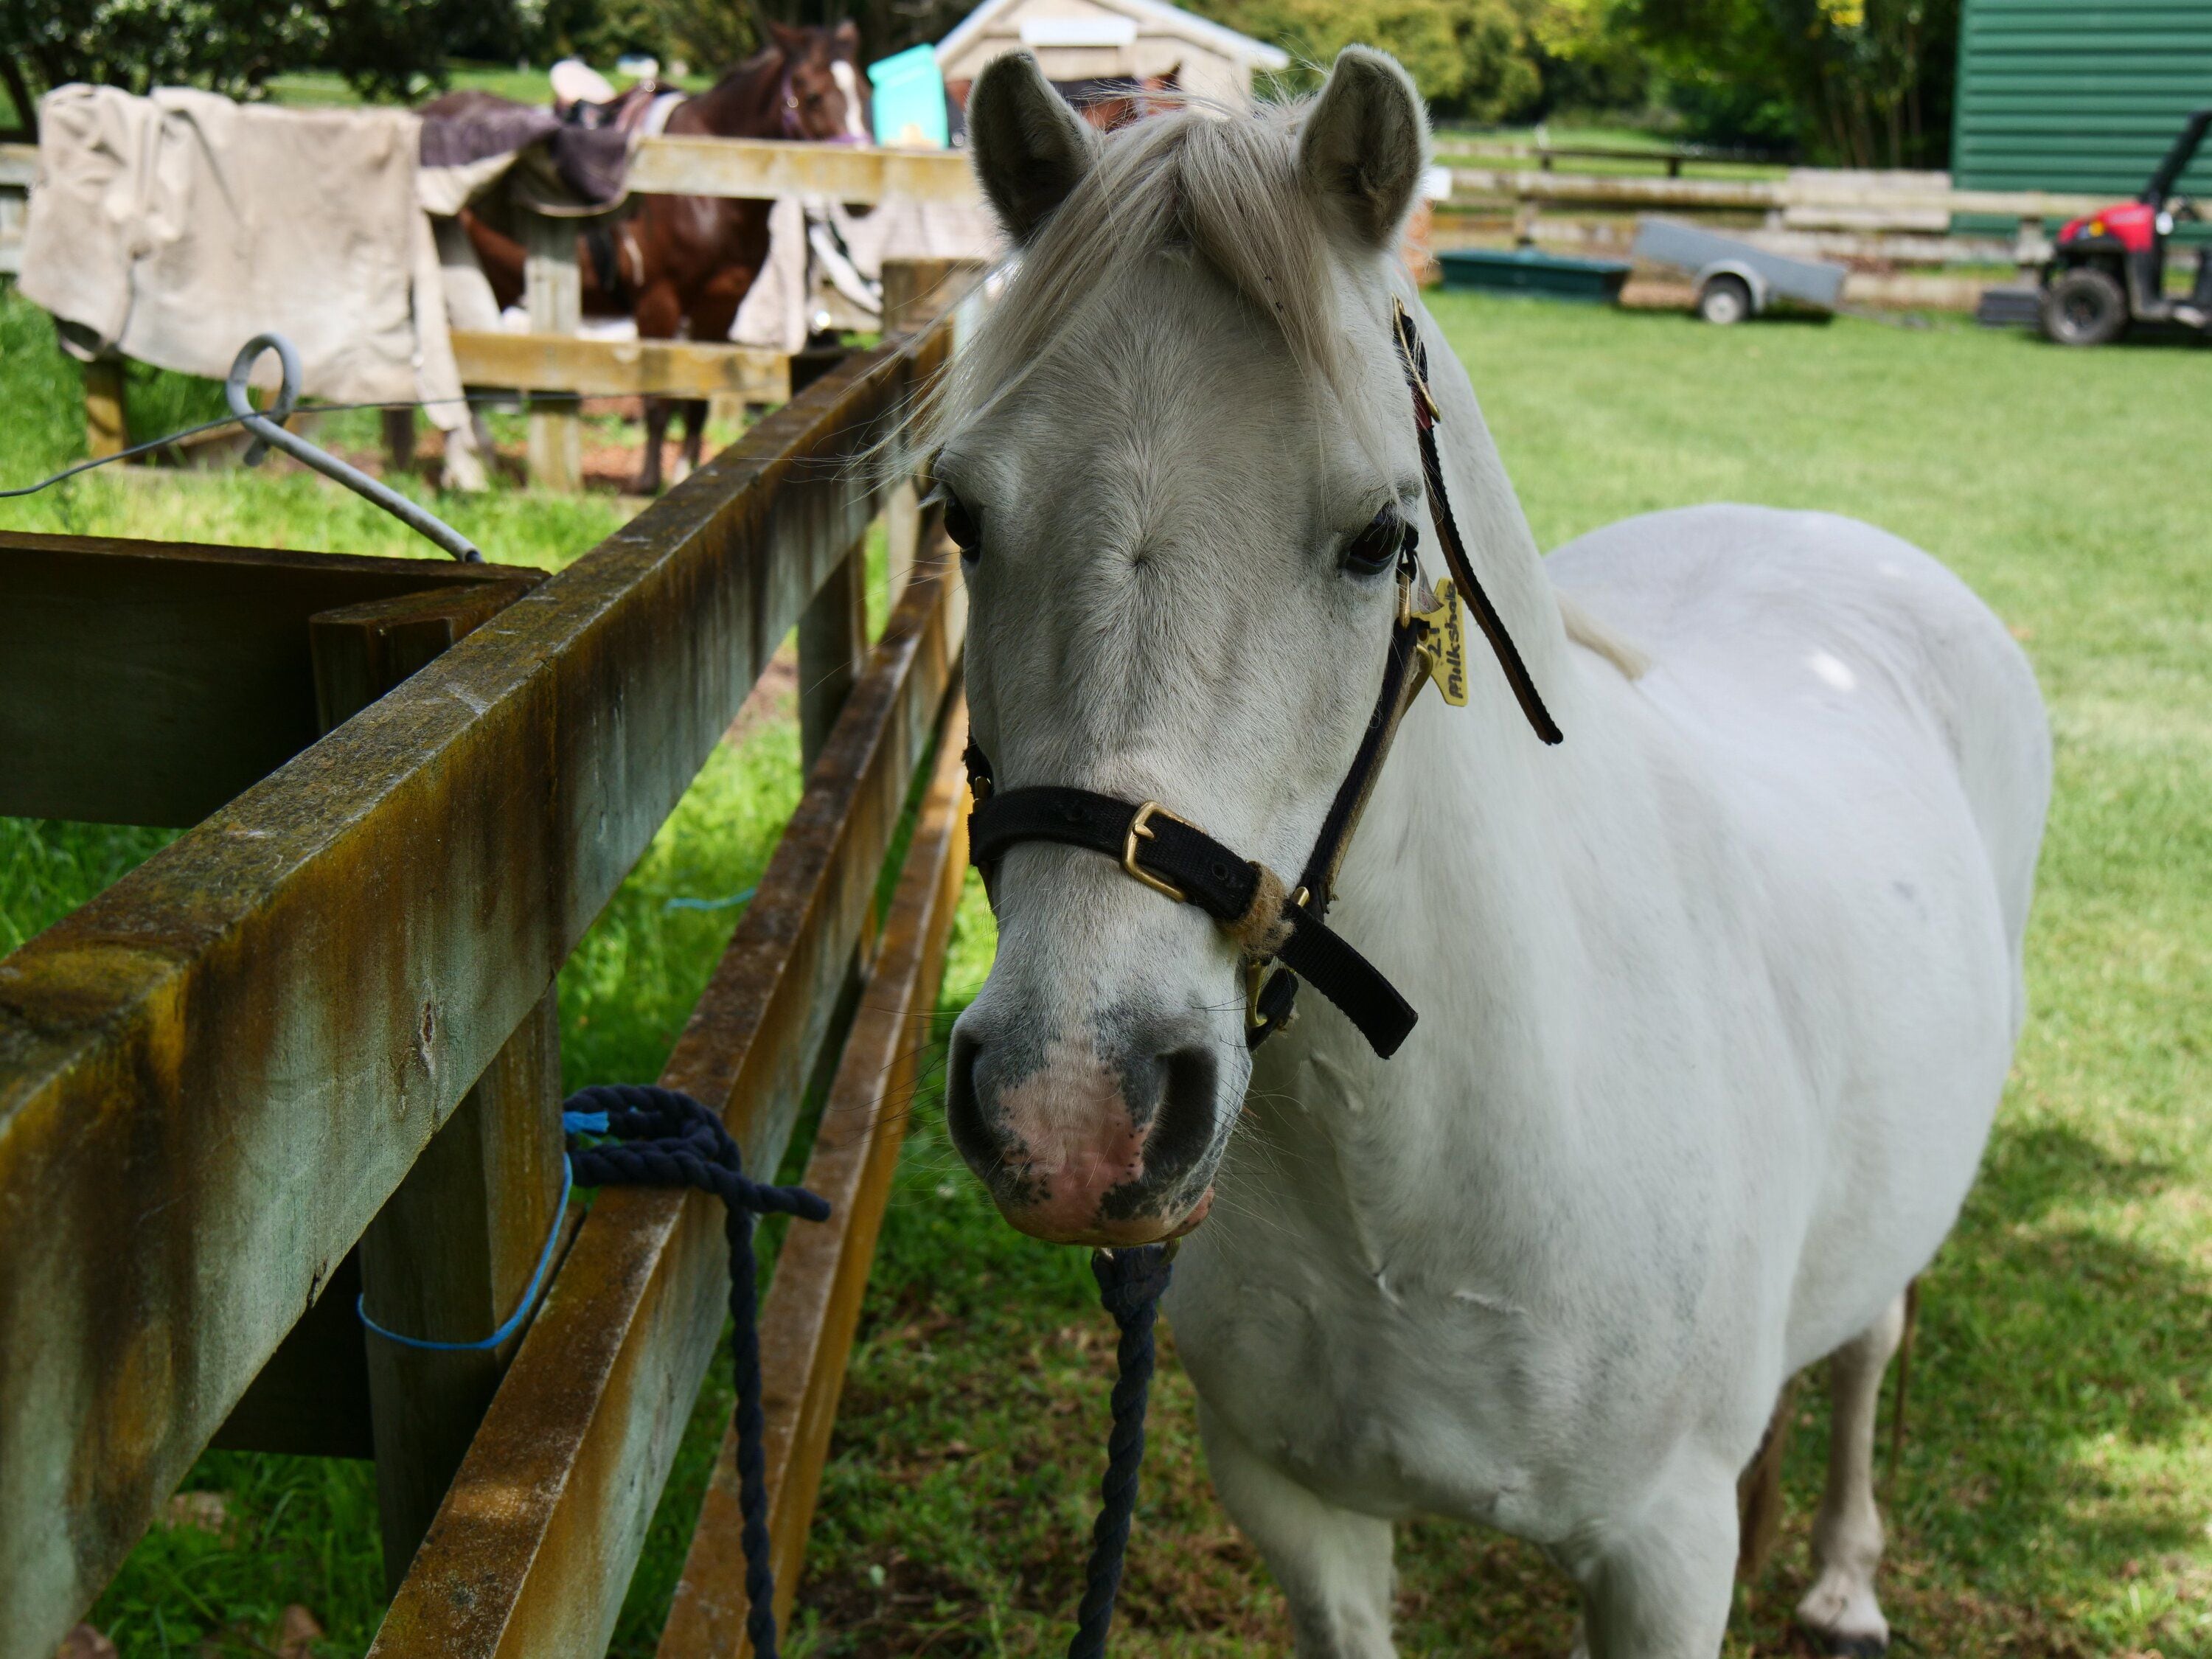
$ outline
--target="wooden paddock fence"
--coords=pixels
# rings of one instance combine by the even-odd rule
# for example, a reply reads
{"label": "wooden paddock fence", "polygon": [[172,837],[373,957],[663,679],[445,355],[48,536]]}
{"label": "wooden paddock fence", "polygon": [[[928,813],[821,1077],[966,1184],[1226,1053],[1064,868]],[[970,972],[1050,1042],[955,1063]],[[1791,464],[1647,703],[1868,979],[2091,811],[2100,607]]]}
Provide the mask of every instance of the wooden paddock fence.
{"label": "wooden paddock fence", "polygon": [[[886,628],[871,646],[862,605],[866,537],[896,492],[878,445],[941,373],[962,322],[953,313],[839,363],[574,565],[554,576],[525,569],[21,534],[0,536],[0,812],[192,826],[168,848],[0,963],[0,1659],[47,1659],[208,1446],[374,1458],[391,1604],[374,1650],[385,1656],[601,1656],[725,1316],[721,1217],[701,1194],[612,1189],[562,1215],[556,973],[721,738],[781,641],[797,631],[805,793],[659,1079],[722,1110],[754,1171],[775,1170],[811,1089],[827,1095],[805,1179],[836,1206],[830,1224],[791,1229],[763,1311],[769,1456],[780,1595],[789,1604],[964,864],[963,595],[936,526],[910,524]],[[742,1650],[734,1472],[726,1444],[659,1651],[696,1656]],[[384,1325],[443,1340],[479,1338],[517,1304],[556,1224],[558,1263],[528,1326],[500,1352],[427,1353],[363,1337],[354,1297]],[[934,751],[888,908],[875,896],[920,769]]]}
{"label": "wooden paddock fence", "polygon": [[[1875,274],[1856,270],[1845,283],[1844,298],[1865,303],[1972,307],[1985,282],[1887,269],[1990,264],[2038,265],[2050,255],[2049,235],[2061,222],[2105,205],[2104,198],[2052,192],[1955,191],[1943,173],[1792,168],[1782,178],[1684,176],[1679,156],[1663,176],[1656,173],[1567,173],[1550,167],[1485,168],[1453,164],[1451,208],[1509,214],[1516,241],[1626,258],[1632,238],[1634,213],[1656,212],[1716,220],[1717,227],[1778,253],[1875,264]],[[2011,234],[1954,232],[1960,220],[2012,221]]]}
{"label": "wooden paddock fence", "polygon": [[[744,405],[780,404],[835,359],[835,353],[798,355],[723,342],[602,339],[582,336],[582,279],[575,249],[581,221],[517,210],[526,255],[524,308],[531,325],[528,332],[454,330],[450,336],[460,380],[468,388],[518,393],[529,410],[527,462],[532,483],[547,490],[570,494],[582,488],[582,435],[578,398],[659,393]],[[973,203],[981,199],[965,154],[769,141],[662,137],[641,140],[628,176],[629,194],[682,194],[763,199],[817,195],[854,204],[900,199]],[[125,413],[122,362],[105,358],[85,366],[88,447],[93,456],[117,453],[132,442]],[[37,167],[35,146],[0,143],[0,276],[20,270],[25,204]],[[966,281],[971,261],[914,259],[886,262],[885,327],[942,287]],[[394,410],[385,422],[386,461],[396,471],[413,465],[413,412]]]}
{"label": "wooden paddock fence", "polygon": [[[581,281],[576,258],[576,220],[522,213],[528,335],[455,331],[453,349],[465,385],[524,392],[530,407],[528,458],[533,483],[554,491],[581,488],[581,436],[575,398],[660,392],[755,404],[781,403],[819,369],[820,362],[727,343],[596,340],[580,337]],[[655,137],[639,141],[626,179],[629,194],[678,194],[762,199],[815,195],[855,204],[909,198],[928,201],[974,201],[977,192],[964,155],[777,141]],[[945,279],[946,262],[908,262],[908,271],[938,267],[917,284],[921,293]],[[886,272],[886,308],[913,303],[916,289],[889,292],[901,280]]]}

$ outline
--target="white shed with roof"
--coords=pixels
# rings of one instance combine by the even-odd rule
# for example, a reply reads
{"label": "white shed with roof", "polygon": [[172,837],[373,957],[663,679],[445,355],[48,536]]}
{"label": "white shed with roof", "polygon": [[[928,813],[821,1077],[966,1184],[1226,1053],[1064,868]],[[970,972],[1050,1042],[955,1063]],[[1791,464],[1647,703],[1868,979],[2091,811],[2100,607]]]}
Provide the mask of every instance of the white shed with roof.
{"label": "white shed with roof", "polygon": [[1026,49],[1036,57],[1048,79],[1062,83],[1121,79],[1144,80],[1174,73],[1181,89],[1236,106],[1249,105],[1255,71],[1279,71],[1290,66],[1287,52],[1158,0],[984,0],[936,46],[938,61],[945,82],[961,93],[988,61],[1008,52]]}

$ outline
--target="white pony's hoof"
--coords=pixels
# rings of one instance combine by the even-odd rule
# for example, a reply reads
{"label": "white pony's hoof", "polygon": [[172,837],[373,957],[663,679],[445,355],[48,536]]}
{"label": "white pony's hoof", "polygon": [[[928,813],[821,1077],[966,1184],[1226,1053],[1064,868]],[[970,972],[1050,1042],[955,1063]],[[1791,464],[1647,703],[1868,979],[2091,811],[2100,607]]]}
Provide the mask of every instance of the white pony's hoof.
{"label": "white pony's hoof", "polygon": [[1826,1654],[1856,1659],[1877,1659],[1889,1650],[1890,1631],[1869,1582],[1862,1577],[1833,1569],[1824,1571],[1796,1607],[1797,1623],[1819,1642]]}

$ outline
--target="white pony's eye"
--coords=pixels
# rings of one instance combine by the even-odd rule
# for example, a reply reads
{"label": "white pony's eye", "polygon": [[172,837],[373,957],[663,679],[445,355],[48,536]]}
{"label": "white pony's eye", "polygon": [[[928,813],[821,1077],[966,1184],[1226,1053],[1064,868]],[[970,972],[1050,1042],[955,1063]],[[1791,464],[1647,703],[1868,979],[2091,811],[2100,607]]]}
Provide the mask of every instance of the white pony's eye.
{"label": "white pony's eye", "polygon": [[963,560],[973,561],[981,551],[981,532],[979,520],[963,501],[940,485],[939,490],[944,504],[944,526],[947,535],[960,548]]}
{"label": "white pony's eye", "polygon": [[1345,548],[1342,562],[1344,569],[1355,574],[1373,575],[1389,568],[1396,562],[1406,543],[1407,526],[1394,506],[1386,505]]}

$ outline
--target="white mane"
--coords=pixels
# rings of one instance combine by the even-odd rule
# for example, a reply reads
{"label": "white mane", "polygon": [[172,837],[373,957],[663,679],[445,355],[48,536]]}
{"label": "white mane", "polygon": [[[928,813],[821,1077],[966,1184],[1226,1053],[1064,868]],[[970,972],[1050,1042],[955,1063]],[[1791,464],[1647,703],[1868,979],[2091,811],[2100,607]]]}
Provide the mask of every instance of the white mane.
{"label": "white mane", "polygon": [[1103,143],[1095,165],[1023,252],[995,306],[958,362],[928,422],[933,434],[948,433],[1021,384],[1081,310],[1131,267],[1165,252],[1188,250],[1213,270],[1260,314],[1273,319],[1300,367],[1322,387],[1339,382],[1340,314],[1328,233],[1298,172],[1298,131],[1309,102],[1298,100],[1245,113],[1195,102],[1136,124]]}

